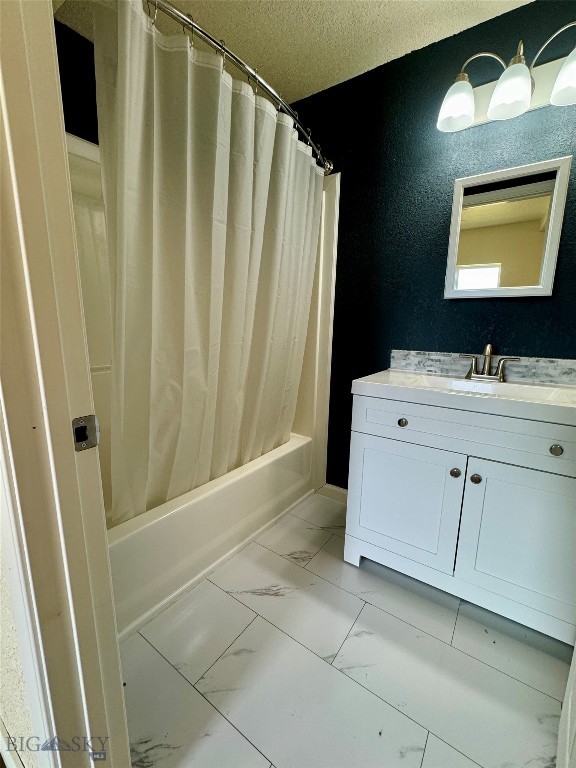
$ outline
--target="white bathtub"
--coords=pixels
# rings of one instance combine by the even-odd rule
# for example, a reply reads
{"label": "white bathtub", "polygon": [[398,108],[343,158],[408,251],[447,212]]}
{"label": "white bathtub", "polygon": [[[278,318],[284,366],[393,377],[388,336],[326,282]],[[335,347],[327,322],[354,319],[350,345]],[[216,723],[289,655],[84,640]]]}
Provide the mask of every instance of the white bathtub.
{"label": "white bathtub", "polygon": [[312,439],[294,433],[288,443],[228,474],[118,526],[109,531],[109,548],[119,637],[126,636],[164,608],[211,570],[224,557],[247,542],[289,507],[313,490],[312,471]]}

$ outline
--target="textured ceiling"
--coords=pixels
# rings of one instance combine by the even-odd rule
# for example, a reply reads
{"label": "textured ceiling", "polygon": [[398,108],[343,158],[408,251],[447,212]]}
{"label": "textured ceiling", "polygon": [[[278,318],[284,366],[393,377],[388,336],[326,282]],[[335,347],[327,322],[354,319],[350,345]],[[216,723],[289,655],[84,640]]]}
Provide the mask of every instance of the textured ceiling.
{"label": "textured ceiling", "polygon": [[[308,96],[374,68],[384,63],[525,4],[532,0],[173,0],[173,3],[252,66],[289,102]],[[57,19],[87,37],[91,37],[91,0],[53,0]],[[180,32],[178,25],[160,12],[157,25],[164,32]]]}
{"label": "textured ceiling", "polygon": [[467,207],[462,211],[461,230],[473,229],[526,222],[538,221],[540,225],[540,231],[544,229],[547,221],[551,197],[551,193],[542,196],[517,200],[509,200]]}

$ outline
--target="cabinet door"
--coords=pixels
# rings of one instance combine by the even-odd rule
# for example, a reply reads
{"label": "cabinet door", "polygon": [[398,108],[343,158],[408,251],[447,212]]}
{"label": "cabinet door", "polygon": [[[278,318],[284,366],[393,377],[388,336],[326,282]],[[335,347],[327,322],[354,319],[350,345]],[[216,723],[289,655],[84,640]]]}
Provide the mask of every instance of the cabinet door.
{"label": "cabinet door", "polygon": [[374,436],[352,432],[346,533],[350,535],[452,575],[453,571],[467,456],[441,450]]}
{"label": "cabinet door", "polygon": [[572,623],[576,620],[576,480],[530,469],[470,457],[464,499],[455,573],[457,577],[518,602]]}

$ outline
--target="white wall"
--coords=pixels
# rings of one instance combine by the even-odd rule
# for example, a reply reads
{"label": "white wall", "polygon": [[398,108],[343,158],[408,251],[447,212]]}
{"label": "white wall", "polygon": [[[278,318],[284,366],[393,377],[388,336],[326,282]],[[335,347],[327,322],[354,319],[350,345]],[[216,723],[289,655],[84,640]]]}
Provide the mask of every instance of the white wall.
{"label": "white wall", "polygon": [[[17,638],[14,613],[8,583],[8,560],[6,556],[6,548],[9,543],[7,522],[8,508],[6,484],[1,461],[0,463],[0,717],[10,736],[22,736],[35,735],[31,724],[30,707],[23,669],[23,664]],[[38,764],[34,751],[20,754],[26,768],[35,768]]]}

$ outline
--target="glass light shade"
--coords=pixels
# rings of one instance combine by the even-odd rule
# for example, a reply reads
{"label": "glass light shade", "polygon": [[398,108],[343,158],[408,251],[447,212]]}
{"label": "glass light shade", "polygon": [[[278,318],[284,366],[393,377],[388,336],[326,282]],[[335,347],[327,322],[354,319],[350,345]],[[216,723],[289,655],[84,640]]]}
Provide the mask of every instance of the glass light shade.
{"label": "glass light shade", "polygon": [[466,80],[461,80],[454,83],[447,92],[445,96],[438,116],[437,127],[440,131],[447,132],[453,132],[461,130],[468,127],[473,124],[475,107],[473,90],[471,84]]}
{"label": "glass light shade", "polygon": [[532,91],[532,85],[530,71],[525,63],[517,63],[509,66],[500,77],[492,95],[489,106],[487,115],[490,120],[502,120],[512,118],[524,113],[529,109]]}
{"label": "glass light shade", "polygon": [[561,106],[576,104],[576,47],[565,61],[556,79],[552,92],[550,100],[551,104]]}

